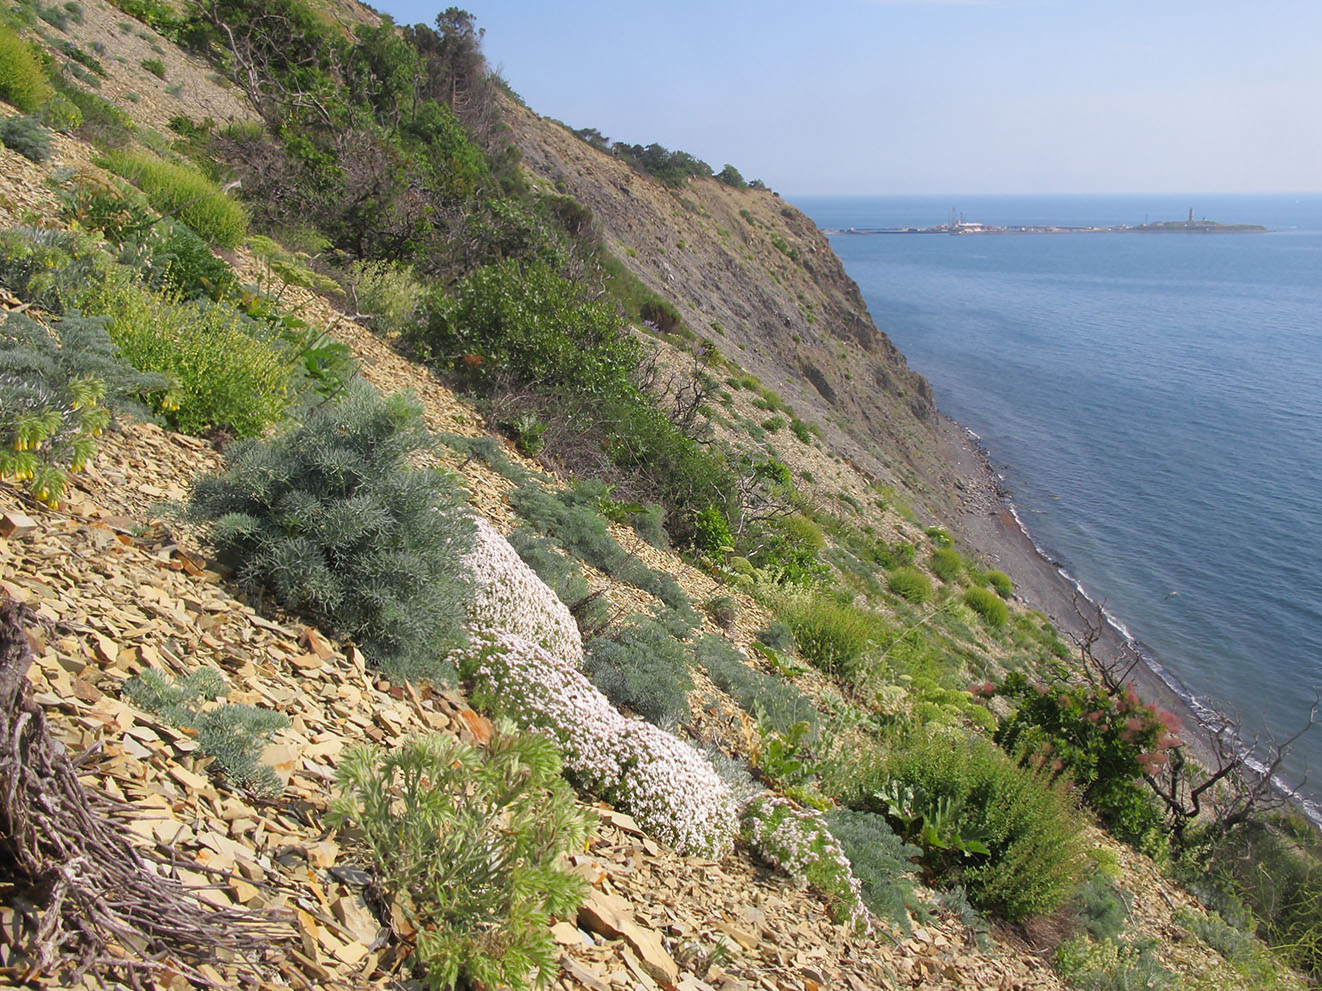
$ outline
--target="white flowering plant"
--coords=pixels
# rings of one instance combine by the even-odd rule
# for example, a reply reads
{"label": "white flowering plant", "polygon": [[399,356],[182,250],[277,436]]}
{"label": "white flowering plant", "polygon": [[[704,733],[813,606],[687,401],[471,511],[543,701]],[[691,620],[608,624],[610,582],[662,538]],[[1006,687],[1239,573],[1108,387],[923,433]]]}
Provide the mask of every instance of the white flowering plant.
{"label": "white flowering plant", "polygon": [[731,847],[735,830],[735,805],[731,792],[706,757],[685,742],[648,723],[622,716],[587,678],[566,661],[525,638],[506,632],[476,632],[471,642],[453,657],[476,705],[537,729],[556,742],[563,757],[565,772],[582,787],[632,814],[642,828],[683,854],[719,858]]}
{"label": "white flowering plant", "polygon": [[812,888],[825,898],[836,922],[860,933],[871,930],[871,916],[862,899],[861,886],[843,849],[831,833],[819,811],[795,808],[787,799],[772,795],[762,795],[747,803],[740,815],[740,838],[763,860],[787,874],[798,884]]}
{"label": "white flowering plant", "polygon": [[470,551],[461,561],[471,576],[468,612],[471,626],[479,630],[501,630],[534,642],[554,656],[565,658],[576,667],[581,666],[584,655],[583,643],[576,623],[568,608],[522,559],[506,538],[480,516],[476,521],[476,534]]}

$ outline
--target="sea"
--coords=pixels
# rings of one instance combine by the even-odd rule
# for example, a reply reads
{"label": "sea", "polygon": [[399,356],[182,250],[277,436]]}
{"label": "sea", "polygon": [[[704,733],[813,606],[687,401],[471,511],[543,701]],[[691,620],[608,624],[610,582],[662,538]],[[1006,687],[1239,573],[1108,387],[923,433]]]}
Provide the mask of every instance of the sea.
{"label": "sea", "polygon": [[[1193,217],[1269,227],[1258,234],[839,234],[830,243],[861,290],[874,320],[930,382],[938,406],[976,436],[1005,484],[1017,515],[1034,542],[1098,603],[1173,688],[1197,708],[1225,710],[1241,720],[1245,741],[1287,738],[1305,725],[1322,684],[1322,195],[789,197],[822,228],[937,227],[956,217],[989,225],[1129,225]],[[1301,790],[1312,817],[1322,822],[1322,730],[1320,724],[1294,744],[1282,778]]]}

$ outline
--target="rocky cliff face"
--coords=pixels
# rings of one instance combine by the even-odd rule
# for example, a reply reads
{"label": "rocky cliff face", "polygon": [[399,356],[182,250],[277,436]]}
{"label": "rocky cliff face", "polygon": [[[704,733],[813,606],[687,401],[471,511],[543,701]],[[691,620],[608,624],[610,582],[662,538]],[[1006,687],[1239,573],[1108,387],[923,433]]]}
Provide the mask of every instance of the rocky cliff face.
{"label": "rocky cliff face", "polygon": [[916,470],[934,496],[950,489],[948,469],[933,453],[943,426],[926,381],[908,367],[902,354],[874,324],[856,284],[850,279],[825,238],[808,217],[771,191],[737,190],[710,179],[694,179],[674,190],[577,138],[561,124],[511,104],[508,117],[529,174],[591,208],[608,250],[647,286],[674,304],[689,328],[776,390],[800,417],[821,427],[825,440],[868,476],[887,484],[905,484]]}

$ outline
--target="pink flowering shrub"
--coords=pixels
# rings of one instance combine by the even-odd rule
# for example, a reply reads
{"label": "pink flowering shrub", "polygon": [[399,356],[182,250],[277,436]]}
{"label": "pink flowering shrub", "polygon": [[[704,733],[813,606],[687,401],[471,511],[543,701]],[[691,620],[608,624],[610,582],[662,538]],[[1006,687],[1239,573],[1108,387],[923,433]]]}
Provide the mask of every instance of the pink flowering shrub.
{"label": "pink flowering shrub", "polygon": [[579,629],[568,608],[522,559],[506,539],[485,520],[478,517],[472,549],[461,562],[471,576],[471,600],[468,608],[471,625],[476,629],[504,631],[534,642],[552,654],[570,661],[574,667],[581,666],[584,654]]}
{"label": "pink flowering shrub", "polygon": [[999,685],[979,686],[979,693],[989,698],[993,693],[1015,702],[1017,711],[997,729],[995,740],[1007,751],[1046,768],[1054,774],[1067,774],[1079,788],[1079,797],[1091,807],[1114,836],[1149,852],[1157,853],[1164,839],[1160,813],[1140,783],[1141,777],[1158,773],[1166,765],[1169,751],[1181,746],[1179,718],[1139,699],[1131,684],[1113,692],[1088,684],[1058,684],[1050,686],[1030,683],[1021,673],[1011,673]]}
{"label": "pink flowering shrub", "polygon": [[736,825],[733,795],[704,756],[672,735],[648,723],[623,717],[588,679],[565,660],[516,634],[483,630],[455,656],[454,663],[471,687],[471,697],[478,706],[511,716],[522,725],[538,729],[558,744],[566,773],[581,786],[629,812],[646,831],[684,854],[719,858],[730,847]]}
{"label": "pink flowering shrub", "polygon": [[747,804],[741,814],[740,836],[759,857],[789,875],[797,884],[811,887],[825,898],[836,922],[847,925],[856,932],[865,932],[871,929],[870,915],[862,899],[861,886],[842,847],[832,835],[820,812],[795,808],[785,798],[763,794]]}

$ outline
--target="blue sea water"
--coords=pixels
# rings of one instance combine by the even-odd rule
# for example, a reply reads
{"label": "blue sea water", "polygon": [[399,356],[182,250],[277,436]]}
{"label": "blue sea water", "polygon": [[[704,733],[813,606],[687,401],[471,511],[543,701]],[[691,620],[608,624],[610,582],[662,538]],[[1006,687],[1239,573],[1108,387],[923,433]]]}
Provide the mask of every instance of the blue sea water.
{"label": "blue sea water", "polygon": [[[1060,562],[1155,659],[1186,696],[1206,698],[1241,715],[1248,731],[1285,737],[1302,725],[1322,679],[1322,195],[1300,196],[794,198],[822,228],[931,226],[947,223],[952,208],[984,224],[1118,225],[1196,217],[1268,226],[1267,234],[832,235],[832,245],[861,289],[876,323],[931,383],[939,408],[976,433],[1005,480],[1018,513],[1038,545]],[[1288,776],[1296,781],[1308,766],[1322,782],[1321,725],[1298,743]]]}

